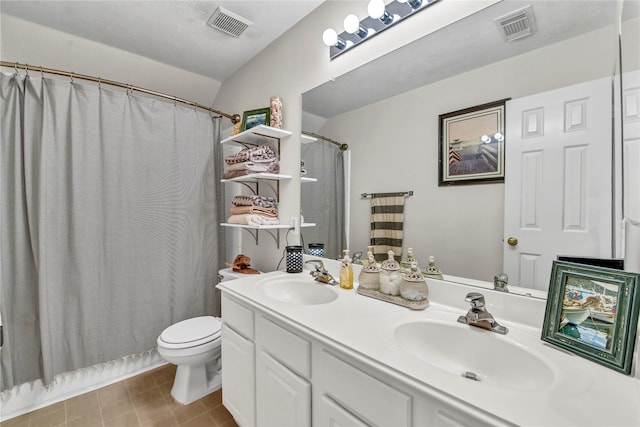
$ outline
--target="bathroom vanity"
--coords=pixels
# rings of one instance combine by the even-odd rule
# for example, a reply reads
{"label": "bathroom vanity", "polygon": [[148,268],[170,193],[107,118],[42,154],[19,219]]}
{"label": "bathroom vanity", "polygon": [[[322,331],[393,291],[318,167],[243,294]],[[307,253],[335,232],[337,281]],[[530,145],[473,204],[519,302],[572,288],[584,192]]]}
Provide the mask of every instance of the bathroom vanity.
{"label": "bathroom vanity", "polygon": [[222,361],[223,403],[241,426],[318,426],[331,425],[354,426],[402,426],[595,425],[640,425],[640,380],[616,372],[545,344],[540,339],[540,330],[545,308],[544,300],[484,290],[488,310],[510,331],[504,335],[458,323],[456,319],[470,308],[463,298],[467,292],[479,289],[429,278],[430,306],[424,310],[413,310],[360,295],[356,292],[314,282],[307,273],[289,274],[278,271],[219,284],[222,294]]}

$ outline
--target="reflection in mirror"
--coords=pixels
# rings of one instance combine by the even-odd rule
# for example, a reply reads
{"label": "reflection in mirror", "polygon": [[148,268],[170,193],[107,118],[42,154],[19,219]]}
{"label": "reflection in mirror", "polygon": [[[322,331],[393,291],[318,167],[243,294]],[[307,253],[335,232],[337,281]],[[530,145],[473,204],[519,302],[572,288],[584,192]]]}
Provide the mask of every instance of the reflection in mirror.
{"label": "reflection in mirror", "polygon": [[345,214],[345,152],[338,144],[318,138],[309,138],[301,147],[301,174],[303,181],[301,192],[301,201],[303,222],[315,224],[315,227],[303,227],[302,232],[302,238],[307,254],[309,245],[318,244],[324,244],[324,257],[338,259],[346,245]]}
{"label": "reflection in mirror", "polygon": [[[613,147],[610,135],[615,135],[615,144],[620,144],[619,128],[604,130],[609,152],[601,164],[590,163],[600,156],[568,148],[580,146],[580,122],[601,109],[611,118],[610,100],[597,108],[578,103],[567,108],[551,92],[587,82],[605,80],[610,89],[615,69],[619,71],[618,44],[619,1],[539,1],[531,3],[536,30],[531,36],[508,43],[493,20],[529,4],[521,1],[504,0],[303,94],[303,116],[324,120],[314,131],[349,143],[352,152],[349,205],[349,244],[352,252],[365,250],[369,242],[369,201],[358,197],[362,193],[415,190],[405,205],[404,250],[412,246],[414,255],[422,268],[432,254],[445,274],[488,282],[507,269],[503,258],[511,249],[506,240],[523,242],[531,239],[505,233],[505,224],[510,216],[518,219],[524,206],[535,207],[528,212],[544,217],[551,207],[571,203],[573,217],[560,218],[555,226],[563,230],[563,224],[573,220],[567,231],[575,235],[583,232],[575,224],[602,222],[609,233],[590,238],[598,243],[596,252],[584,252],[582,243],[561,251],[556,246],[518,253],[509,281],[510,289],[526,286],[546,292],[549,283],[550,263],[558,255],[609,258],[620,257],[621,178],[613,179],[619,169],[611,170],[611,163],[620,164],[620,145]],[[554,111],[547,109],[544,114],[531,114],[524,123],[521,113],[506,116],[507,126],[505,148],[508,157],[510,138],[523,129],[544,135],[553,123],[576,125],[574,129],[564,129],[576,139],[558,152],[548,153],[511,171],[521,177],[524,171],[541,180],[547,175],[535,169],[568,157],[576,160],[560,176],[558,181],[545,182],[542,187],[522,187],[512,190],[515,196],[529,189],[527,198],[505,205],[505,190],[510,181],[508,159],[505,184],[495,183],[438,188],[438,115],[501,99],[531,99],[543,92],[558,101]],[[627,70],[638,70],[638,2],[626,1],[622,16],[623,56],[632,51],[623,63]],[[604,183],[598,193],[575,177],[591,173]],[[605,206],[605,214],[598,218],[585,217],[587,202]],[[561,184],[566,181],[574,184],[569,193]],[[536,283],[525,283],[524,277],[536,277]],[[537,258],[543,259],[544,267],[536,266]],[[624,37],[629,30],[637,37]],[[577,176],[571,171],[577,168],[581,171]],[[303,211],[307,209],[303,191]],[[532,146],[526,153],[536,152]]]}

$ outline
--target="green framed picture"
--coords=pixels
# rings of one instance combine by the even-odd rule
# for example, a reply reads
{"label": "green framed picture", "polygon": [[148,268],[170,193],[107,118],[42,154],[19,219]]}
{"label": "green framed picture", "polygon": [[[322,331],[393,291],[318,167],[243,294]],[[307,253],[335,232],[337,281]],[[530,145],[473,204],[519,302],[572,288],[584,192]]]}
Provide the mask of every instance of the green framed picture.
{"label": "green framed picture", "polygon": [[270,107],[258,109],[243,112],[242,131],[247,130],[259,125],[270,125]]}
{"label": "green framed picture", "polygon": [[551,278],[542,333],[542,340],[622,373],[629,375],[631,371],[634,348],[638,324],[638,317],[640,306],[640,274],[614,269],[554,260],[552,267]]}

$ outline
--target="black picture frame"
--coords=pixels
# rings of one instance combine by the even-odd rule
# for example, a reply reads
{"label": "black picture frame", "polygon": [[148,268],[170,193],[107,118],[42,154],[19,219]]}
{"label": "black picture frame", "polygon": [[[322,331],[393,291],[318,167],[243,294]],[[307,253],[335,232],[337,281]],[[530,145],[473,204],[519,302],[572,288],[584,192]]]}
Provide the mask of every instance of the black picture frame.
{"label": "black picture frame", "polygon": [[631,372],[634,348],[637,331],[640,306],[640,274],[596,266],[553,260],[550,283],[541,340],[627,375]]}
{"label": "black picture frame", "polygon": [[505,163],[505,107],[507,99],[500,100],[440,115],[439,120],[439,149],[438,166],[439,174],[438,181],[440,186],[463,185],[485,183],[497,183],[504,182]]}

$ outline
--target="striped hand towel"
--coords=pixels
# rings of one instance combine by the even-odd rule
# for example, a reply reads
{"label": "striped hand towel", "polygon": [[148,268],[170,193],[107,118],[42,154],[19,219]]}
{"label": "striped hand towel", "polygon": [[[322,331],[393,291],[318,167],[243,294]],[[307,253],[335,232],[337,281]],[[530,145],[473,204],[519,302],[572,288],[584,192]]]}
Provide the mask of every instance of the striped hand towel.
{"label": "striped hand towel", "polygon": [[374,195],[371,200],[371,227],[370,240],[376,260],[381,261],[388,258],[387,251],[392,250],[397,257],[401,257],[402,253],[404,213],[404,196],[376,196]]}

